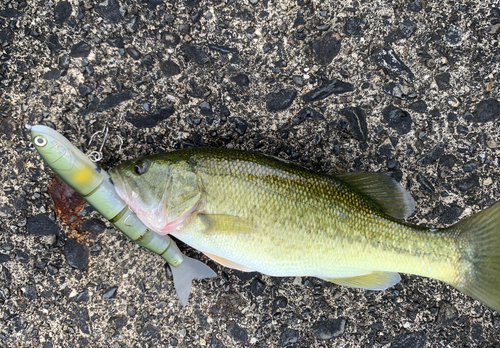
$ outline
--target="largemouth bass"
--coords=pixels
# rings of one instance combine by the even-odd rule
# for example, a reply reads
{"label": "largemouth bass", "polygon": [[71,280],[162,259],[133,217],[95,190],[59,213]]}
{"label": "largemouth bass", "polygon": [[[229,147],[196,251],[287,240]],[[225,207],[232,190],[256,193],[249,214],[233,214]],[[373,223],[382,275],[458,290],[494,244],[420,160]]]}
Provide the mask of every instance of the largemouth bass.
{"label": "largemouth bass", "polygon": [[408,224],[399,221],[413,213],[414,202],[410,194],[390,177],[380,173],[349,173],[334,175],[315,173],[292,163],[259,153],[225,149],[194,148],[145,157],[123,163],[110,171],[117,193],[137,215],[146,226],[160,234],[171,234],[224,266],[244,271],[256,271],[272,276],[315,276],[341,285],[374,290],[384,290],[400,281],[399,272],[440,279],[500,312],[500,207],[498,203],[450,227],[442,229],[431,229]]}

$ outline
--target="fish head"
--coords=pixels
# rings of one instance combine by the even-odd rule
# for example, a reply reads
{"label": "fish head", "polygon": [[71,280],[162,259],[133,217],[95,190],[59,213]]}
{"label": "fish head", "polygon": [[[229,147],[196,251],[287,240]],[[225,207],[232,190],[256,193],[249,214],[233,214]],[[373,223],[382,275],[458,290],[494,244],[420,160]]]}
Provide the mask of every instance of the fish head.
{"label": "fish head", "polygon": [[145,225],[157,233],[166,234],[175,231],[182,226],[197,209],[200,205],[203,197],[203,191],[201,181],[188,162],[169,157],[169,153],[146,157],[125,162],[114,168],[109,172],[118,194]]}

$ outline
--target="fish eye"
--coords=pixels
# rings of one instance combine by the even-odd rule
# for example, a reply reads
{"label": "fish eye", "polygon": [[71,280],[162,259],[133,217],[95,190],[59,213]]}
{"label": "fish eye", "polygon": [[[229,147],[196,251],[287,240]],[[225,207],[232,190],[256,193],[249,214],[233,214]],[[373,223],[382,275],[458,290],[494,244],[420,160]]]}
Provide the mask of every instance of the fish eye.
{"label": "fish eye", "polygon": [[47,143],[47,142],[46,138],[40,135],[39,135],[35,137],[34,140],[35,145],[39,147],[44,147]]}
{"label": "fish eye", "polygon": [[137,161],[134,165],[133,169],[134,171],[137,175],[141,175],[145,173],[146,172],[148,168],[148,164],[144,161]]}

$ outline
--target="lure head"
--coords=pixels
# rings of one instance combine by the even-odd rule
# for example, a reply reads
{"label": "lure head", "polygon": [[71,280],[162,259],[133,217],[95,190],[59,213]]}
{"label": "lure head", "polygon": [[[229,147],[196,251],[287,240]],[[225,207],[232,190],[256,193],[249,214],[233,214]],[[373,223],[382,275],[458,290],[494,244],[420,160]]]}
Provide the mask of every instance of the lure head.
{"label": "lure head", "polygon": [[144,224],[157,233],[166,234],[174,231],[183,224],[200,205],[202,198],[202,186],[198,177],[189,163],[170,154],[166,153],[137,159],[125,162],[115,168],[111,169],[109,173],[114,183],[116,192],[137,215]]}
{"label": "lure head", "polygon": [[39,125],[31,127],[31,139],[34,146],[48,166],[64,181],[77,192],[82,195],[86,195],[94,190],[104,179],[104,173],[92,162],[75,146],[67,139],[55,130],[45,126]]}

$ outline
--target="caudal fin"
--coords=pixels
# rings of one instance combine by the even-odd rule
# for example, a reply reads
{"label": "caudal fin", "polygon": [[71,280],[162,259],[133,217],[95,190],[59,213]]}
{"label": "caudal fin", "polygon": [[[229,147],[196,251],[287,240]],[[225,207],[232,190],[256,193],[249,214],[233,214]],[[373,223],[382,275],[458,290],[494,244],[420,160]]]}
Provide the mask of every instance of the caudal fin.
{"label": "caudal fin", "polygon": [[450,231],[458,233],[458,246],[461,252],[461,263],[463,267],[461,276],[458,277],[456,284],[452,284],[458,289],[494,309],[500,312],[500,202],[498,202],[479,213],[464,220],[450,227]]}
{"label": "caudal fin", "polygon": [[170,266],[173,276],[175,289],[179,300],[183,307],[187,303],[190,294],[192,281],[193,279],[210,278],[215,277],[216,273],[211,268],[199,261],[184,255],[182,263],[176,267]]}

